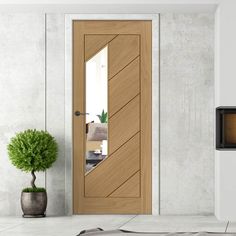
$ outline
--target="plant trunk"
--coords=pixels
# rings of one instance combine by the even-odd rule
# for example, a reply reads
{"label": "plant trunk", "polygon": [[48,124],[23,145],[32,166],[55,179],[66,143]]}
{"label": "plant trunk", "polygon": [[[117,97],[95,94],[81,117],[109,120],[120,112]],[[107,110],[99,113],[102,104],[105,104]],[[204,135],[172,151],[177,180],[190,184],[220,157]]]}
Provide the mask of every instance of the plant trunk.
{"label": "plant trunk", "polygon": [[32,170],[31,173],[32,177],[31,184],[32,188],[36,188],[35,181],[36,180],[36,176],[34,172],[34,170]]}

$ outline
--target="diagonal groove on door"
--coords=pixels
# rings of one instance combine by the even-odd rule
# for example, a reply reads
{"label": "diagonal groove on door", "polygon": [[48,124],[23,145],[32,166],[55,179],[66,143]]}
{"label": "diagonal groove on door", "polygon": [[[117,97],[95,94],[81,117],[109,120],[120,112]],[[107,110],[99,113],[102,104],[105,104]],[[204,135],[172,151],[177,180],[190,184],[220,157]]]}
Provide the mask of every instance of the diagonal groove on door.
{"label": "diagonal groove on door", "polygon": [[109,48],[108,53],[109,63],[108,78],[110,79],[120,71],[139,55],[139,46],[140,48],[139,41],[139,36],[137,35],[118,35],[116,38],[109,43]]}
{"label": "diagonal groove on door", "polygon": [[113,116],[109,119],[109,124],[108,147],[109,153],[113,153],[116,150],[131,137],[140,130],[140,95],[139,95],[129,102],[129,103]]}
{"label": "diagonal groove on door", "polygon": [[96,54],[102,49],[110,42],[118,36],[119,35],[111,35],[107,34],[103,35],[98,35],[94,34],[96,35],[85,35],[85,61],[87,61]]}
{"label": "diagonal groove on door", "polygon": [[136,97],[140,96],[140,93],[137,94],[128,101],[127,100],[127,104],[126,102],[123,106],[110,116],[109,115],[109,119],[110,119],[116,115],[118,112],[119,114],[119,110],[120,111],[124,108],[131,102],[135,99],[136,99]]}
{"label": "diagonal groove on door", "polygon": [[96,168],[93,168],[89,171],[85,173],[85,177],[86,176],[90,174],[100,165],[104,162],[105,162],[115,153],[121,148],[135,136],[141,132],[139,131],[137,132],[133,135],[124,143],[117,149],[113,152],[112,153],[108,153],[110,154],[104,159],[96,165]]}
{"label": "diagonal groove on door", "polygon": [[109,82],[110,81],[114,78],[125,69],[136,60],[138,59],[136,58],[140,58],[140,55],[138,55],[127,64],[117,72],[111,77],[108,78]]}
{"label": "diagonal groove on door", "polygon": [[122,108],[136,96],[140,93],[139,69],[139,57],[138,57],[130,63],[130,64],[117,74],[112,79],[108,81],[109,103],[109,118],[110,118],[117,112]]}
{"label": "diagonal groove on door", "polygon": [[106,197],[139,197],[140,195],[140,170],[139,170],[136,172],[131,176],[123,183],[119,186],[112,192]]}
{"label": "diagonal groove on door", "polygon": [[140,135],[138,132],[135,136],[126,143],[118,150],[114,153],[105,161],[95,168],[90,174],[85,176],[85,196],[90,197],[106,197],[139,170],[140,170],[140,154],[139,150],[140,140]]}

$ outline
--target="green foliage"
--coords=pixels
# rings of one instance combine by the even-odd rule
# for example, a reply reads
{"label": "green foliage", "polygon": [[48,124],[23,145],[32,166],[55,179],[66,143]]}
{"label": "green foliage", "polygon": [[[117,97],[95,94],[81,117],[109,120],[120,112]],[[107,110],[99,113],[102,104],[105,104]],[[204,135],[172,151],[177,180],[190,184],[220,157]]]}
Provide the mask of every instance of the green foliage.
{"label": "green foliage", "polygon": [[46,192],[46,190],[47,189],[38,187],[34,188],[29,187],[24,189],[23,188],[22,192],[30,192],[28,193],[35,192]]}
{"label": "green foliage", "polygon": [[57,144],[55,140],[48,132],[44,131],[30,130],[30,129],[16,134],[16,136],[12,138],[10,143],[8,145],[8,154],[11,161],[14,166],[21,170],[26,172],[35,171],[44,171],[52,166],[55,161],[57,157],[58,149]]}
{"label": "green foliage", "polygon": [[108,121],[108,113],[103,111],[105,110],[103,108],[101,115],[97,115],[101,123],[107,123]]}

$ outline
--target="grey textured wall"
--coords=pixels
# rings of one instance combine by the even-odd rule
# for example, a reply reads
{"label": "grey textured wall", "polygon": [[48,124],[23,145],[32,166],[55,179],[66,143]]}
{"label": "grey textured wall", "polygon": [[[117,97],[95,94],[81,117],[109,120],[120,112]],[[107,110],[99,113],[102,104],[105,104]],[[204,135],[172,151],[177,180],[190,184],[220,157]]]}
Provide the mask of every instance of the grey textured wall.
{"label": "grey textured wall", "polygon": [[60,215],[65,214],[65,153],[64,146],[65,142],[64,138],[65,130],[65,89],[64,85],[65,81],[64,70],[65,64],[64,60],[65,54],[64,46],[65,48],[65,18],[64,14],[47,14],[46,17],[46,88],[46,128],[57,140],[59,147],[59,154],[56,163],[46,173],[46,185],[49,202],[48,200],[47,214]]}
{"label": "grey textured wall", "polygon": [[[213,29],[214,20],[212,15],[183,15],[163,14],[161,18],[161,80],[160,95],[161,107],[161,141],[160,150],[161,184],[161,214],[192,214],[213,213],[214,174],[213,145]],[[65,162],[64,138],[65,134],[65,112],[64,41],[65,37],[64,26],[64,14],[4,14],[0,14],[0,146],[0,215],[20,215],[21,211],[19,202],[21,189],[29,184],[30,175],[21,172],[11,165],[7,156],[6,146],[10,139],[16,132],[29,128],[46,129],[55,136],[59,144],[60,150],[58,159],[54,166],[44,174],[38,174],[37,186],[46,186],[49,198],[47,214],[52,215],[63,215],[65,211]],[[159,109],[159,100],[153,100],[154,104],[154,109]],[[152,132],[159,132],[157,129]]]}
{"label": "grey textured wall", "polygon": [[37,185],[47,188],[49,199],[47,213],[50,215],[63,215],[65,202],[64,163],[64,15],[48,14],[46,18],[44,14],[0,14],[0,21],[0,115],[0,215],[21,215],[20,202],[20,194],[22,188],[29,186],[31,177],[30,174],[23,173],[12,166],[8,159],[6,147],[11,137],[17,132],[29,128],[46,129],[55,136],[59,144],[60,149],[58,160],[51,169],[44,173],[37,173]]}
{"label": "grey textured wall", "polygon": [[161,214],[214,214],[214,208],[214,111],[214,15],[204,14],[161,14],[160,45],[161,54],[160,77],[160,180],[161,184],[160,189],[160,198]]}
{"label": "grey textured wall", "polygon": [[[45,92],[44,63],[45,59],[44,26],[44,15],[32,14],[1,14],[0,17],[0,115],[0,205],[0,215],[16,215],[21,214],[20,203],[20,197],[21,189],[28,186],[31,178],[29,174],[22,173],[10,164],[7,154],[6,146],[15,132],[30,128],[45,129]],[[45,186],[45,179],[44,174],[38,174],[37,184],[40,186]]]}

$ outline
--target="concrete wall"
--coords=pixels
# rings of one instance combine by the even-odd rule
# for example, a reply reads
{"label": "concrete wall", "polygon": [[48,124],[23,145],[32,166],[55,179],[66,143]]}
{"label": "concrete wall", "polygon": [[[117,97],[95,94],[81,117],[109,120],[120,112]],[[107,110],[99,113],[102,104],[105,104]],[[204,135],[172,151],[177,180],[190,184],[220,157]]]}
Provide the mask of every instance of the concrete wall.
{"label": "concrete wall", "polygon": [[[1,128],[0,137],[0,215],[21,215],[19,200],[21,189],[28,184],[30,176],[17,170],[9,163],[6,151],[6,146],[14,132],[30,128],[46,129],[56,137],[60,147],[59,157],[54,166],[44,174],[38,174],[38,185],[46,186],[49,198],[47,214],[52,215],[63,215],[65,210],[65,188],[65,158],[64,141],[65,118],[64,52],[64,14],[0,14],[0,95],[1,105],[0,110],[1,114],[0,119]],[[161,37],[164,36],[162,43],[162,54],[161,91],[162,131],[161,136],[163,140],[161,144],[161,214],[192,214],[213,213],[213,155],[201,142],[199,147],[203,149],[202,153],[187,152],[177,150],[177,154],[170,153],[168,139],[174,148],[180,144],[179,137],[175,136],[165,128],[171,123],[168,119],[169,110],[165,109],[163,102],[171,106],[174,111],[178,112],[176,118],[180,120],[183,110],[177,110],[171,100],[166,97],[166,93],[179,96],[183,99],[181,84],[188,84],[185,88],[186,96],[190,101],[186,100],[182,105],[188,107],[195,101],[197,110],[196,117],[206,111],[210,112],[207,125],[211,125],[211,116],[210,105],[212,101],[212,85],[213,79],[211,62],[213,57],[211,45],[213,30],[213,15],[161,15]],[[188,141],[192,148],[197,149],[192,143],[203,136],[196,136],[187,130],[182,121],[185,136],[186,135],[184,141]],[[205,131],[206,137],[204,141],[212,147],[211,127]],[[196,122],[201,121],[201,125],[206,126],[202,120],[197,118],[194,126],[190,126],[192,132],[201,126]],[[195,113],[191,110],[185,109],[184,114],[190,119]],[[184,158],[191,172],[185,170],[181,164]],[[199,109],[200,103],[207,103],[206,110]],[[190,174],[191,178],[181,187],[186,175]],[[172,124],[178,135],[179,123]],[[175,187],[171,182],[176,180],[176,175],[180,179]],[[196,98],[192,101],[191,92],[195,89]],[[195,203],[200,197],[205,198],[195,207]],[[154,103],[154,109],[159,109],[159,101],[155,100],[156,108]],[[181,204],[180,199],[186,196],[186,202]],[[174,169],[172,175],[167,171],[169,167]],[[200,175],[204,181],[196,180]],[[180,168],[181,177],[176,168]],[[180,90],[174,92],[175,86]],[[186,50],[178,51],[185,46]],[[190,66],[186,74],[186,66]],[[196,197],[195,192],[201,190]],[[171,196],[173,190],[177,191]],[[207,168],[210,173],[205,173]],[[188,62],[193,62],[194,66]],[[195,83],[195,79],[200,79]],[[195,158],[191,158],[192,153]]]}
{"label": "concrete wall", "polygon": [[21,215],[20,202],[20,194],[23,187],[29,186],[31,177],[30,174],[22,173],[10,164],[7,154],[6,146],[9,142],[9,139],[17,132],[25,129],[32,128],[47,130],[56,137],[59,144],[59,157],[55,164],[46,174],[42,173],[37,173],[37,180],[36,184],[43,187],[47,187],[49,199],[48,206],[48,214],[64,215],[64,209],[65,190],[64,181],[64,74],[64,15],[49,14],[46,18],[44,14],[0,14],[0,99],[1,103],[0,110],[0,128],[1,126],[0,138],[0,215]]}
{"label": "concrete wall", "polygon": [[[19,200],[22,187],[28,186],[31,176],[21,172],[11,165],[8,159],[6,147],[11,137],[18,131],[30,128],[45,129],[45,53],[44,30],[44,15],[36,14],[0,14],[0,99],[1,103],[0,108],[0,164],[0,215],[17,215],[21,213]],[[45,178],[44,174],[37,174],[38,179],[37,182],[38,186],[45,186]]]}
{"label": "concrete wall", "polygon": [[49,200],[48,204],[47,213],[55,215],[61,215],[65,214],[65,139],[65,85],[64,87],[65,79],[64,73],[65,64],[64,60],[65,54],[65,38],[64,34],[65,28],[65,18],[64,14],[47,14],[46,17],[46,71],[46,129],[56,138],[59,145],[59,154],[57,162],[46,173],[46,182],[47,192]]}
{"label": "concrete wall", "polygon": [[161,214],[212,214],[214,211],[214,14],[161,14],[160,57],[161,62],[160,67],[160,159],[160,210]]}

